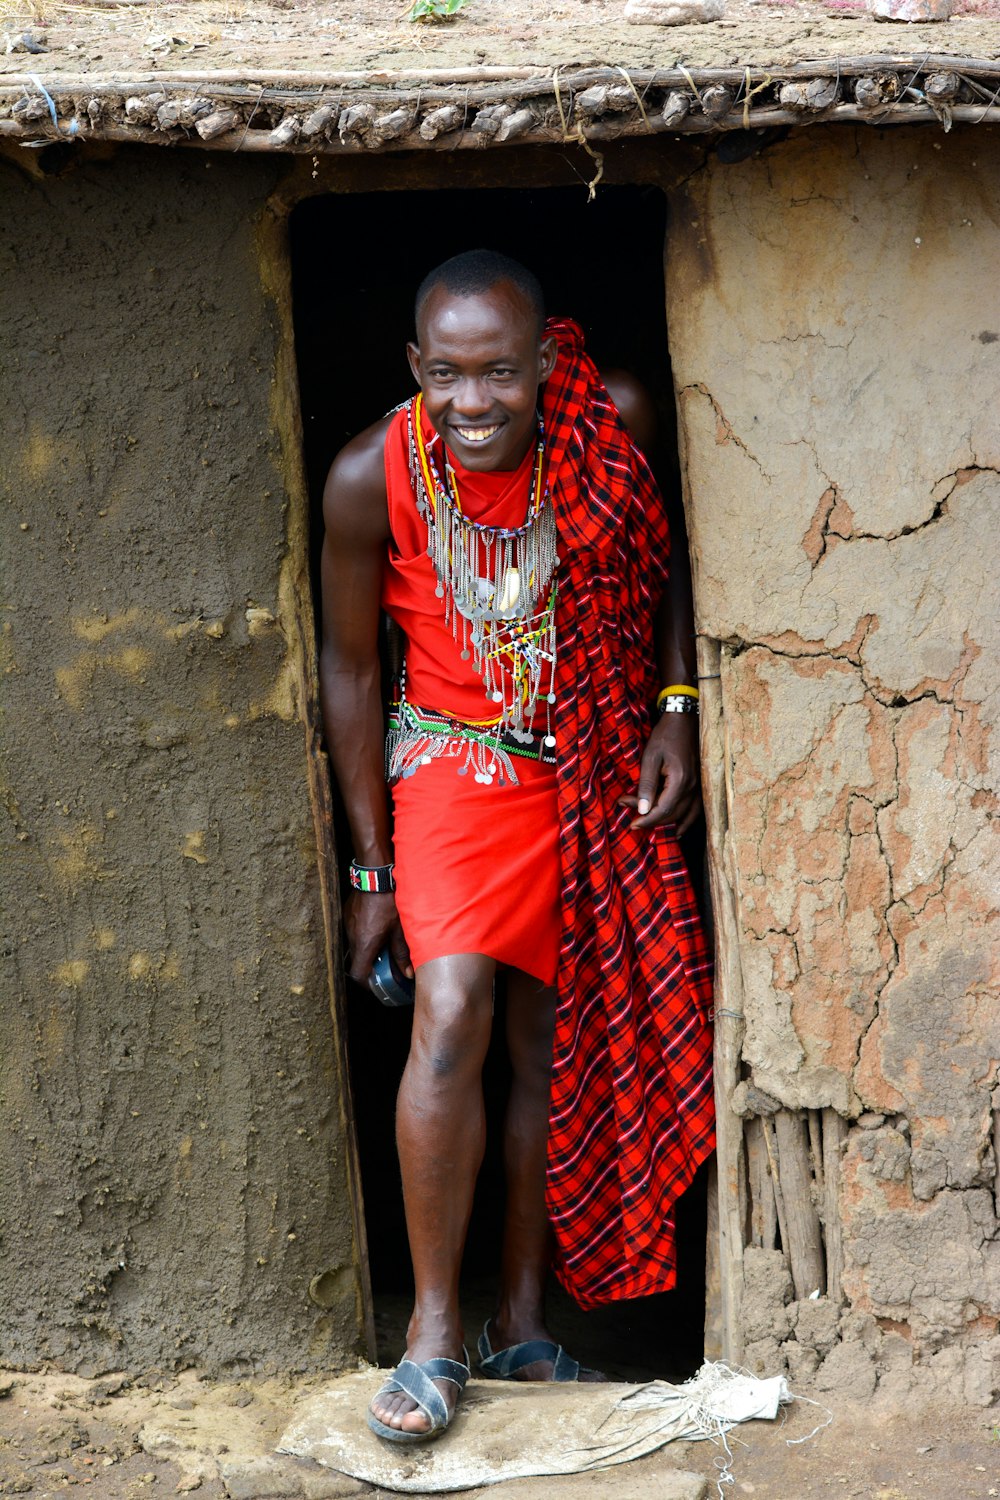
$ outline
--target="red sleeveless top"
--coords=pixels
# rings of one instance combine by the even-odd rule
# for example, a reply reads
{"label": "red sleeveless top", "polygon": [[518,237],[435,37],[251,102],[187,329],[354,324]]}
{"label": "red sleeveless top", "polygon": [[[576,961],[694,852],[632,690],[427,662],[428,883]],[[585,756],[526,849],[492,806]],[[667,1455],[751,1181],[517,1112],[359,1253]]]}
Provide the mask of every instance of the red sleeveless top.
{"label": "red sleeveless top", "polygon": [[[471,659],[462,660],[461,641],[454,638],[451,624],[445,624],[443,599],[436,597],[437,577],[427,550],[428,531],[425,519],[418,513],[410,473],[407,434],[407,413],[405,407],[394,416],[385,440],[385,455],[390,539],[381,595],[382,608],[398,623],[406,637],[406,697],[412,703],[471,723],[497,721],[497,706],[487,698],[483,682]],[[471,519],[496,527],[518,527],[526,517],[536,454],[532,445],[516,471],[473,472],[463,467],[448,453],[459,487],[463,512]],[[442,469],[441,440],[422,413],[423,435]]]}

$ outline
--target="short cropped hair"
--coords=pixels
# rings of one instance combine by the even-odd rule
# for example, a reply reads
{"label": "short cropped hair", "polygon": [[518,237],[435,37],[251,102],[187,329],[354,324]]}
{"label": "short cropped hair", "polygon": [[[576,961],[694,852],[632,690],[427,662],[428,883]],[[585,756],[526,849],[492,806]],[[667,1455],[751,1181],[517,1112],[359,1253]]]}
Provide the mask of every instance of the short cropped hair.
{"label": "short cropped hair", "polygon": [[478,249],[454,256],[428,273],[417,290],[415,301],[415,321],[418,329],[425,306],[431,293],[440,286],[455,296],[472,296],[488,292],[501,281],[509,282],[520,291],[533,310],[541,337],[546,315],[543,291],[537,277],[521,263],[501,253],[486,249]]}

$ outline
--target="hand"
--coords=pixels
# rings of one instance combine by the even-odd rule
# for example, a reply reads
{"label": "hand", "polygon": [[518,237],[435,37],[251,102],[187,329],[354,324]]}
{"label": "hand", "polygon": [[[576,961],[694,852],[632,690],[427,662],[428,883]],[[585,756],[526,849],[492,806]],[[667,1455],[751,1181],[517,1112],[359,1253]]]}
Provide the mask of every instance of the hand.
{"label": "hand", "polygon": [[393,894],[351,891],[347,898],[344,916],[350,977],[366,986],[376,958],[387,944],[397,967],[411,979],[414,973],[405,939],[403,935]]}
{"label": "hand", "polygon": [[633,809],[638,814],[630,824],[630,829],[650,829],[672,822],[680,838],[696,820],[701,810],[701,790],[699,756],[698,715],[693,713],[665,713],[660,716],[650,735],[641,760],[637,794],[620,797],[619,804]]}

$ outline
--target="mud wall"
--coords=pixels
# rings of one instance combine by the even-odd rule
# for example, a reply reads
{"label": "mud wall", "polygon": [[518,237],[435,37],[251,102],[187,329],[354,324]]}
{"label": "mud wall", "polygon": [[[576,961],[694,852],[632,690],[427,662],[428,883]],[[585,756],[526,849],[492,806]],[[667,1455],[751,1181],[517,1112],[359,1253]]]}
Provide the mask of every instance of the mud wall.
{"label": "mud wall", "polygon": [[0,161],[0,345],[0,437],[6,598],[3,621],[5,930],[0,1055],[0,1360],[91,1371],[196,1362],[210,1369],[333,1367],[358,1349],[360,1318],[338,1061],[330,1023],[323,912],[308,783],[304,685],[308,672],[303,499],[291,447],[283,453],[278,430],[293,420],[278,310],[265,282],[278,283],[263,209],[276,169],[256,162],[125,151],[46,179]]}
{"label": "mud wall", "polygon": [[[279,224],[265,208],[282,168],[254,161],[122,151],[50,179],[1,163],[0,457],[7,592],[2,638],[6,745],[0,1114],[0,1360],[90,1370],[196,1362],[210,1369],[332,1367],[356,1350],[362,1323],[337,1035],[330,1023],[321,876],[314,827],[308,591]],[[740,1010],[719,1019],[739,1061],[724,1104],[738,1137],[740,1340],[747,1362],[844,1391],[962,1389],[976,1403],[1000,1391],[996,1126],[998,1069],[994,722],[996,718],[999,327],[993,323],[999,169],[988,131],[812,129],[742,164],[661,142],[605,152],[606,180],[659,182],[671,192],[668,299],[701,637],[720,657],[722,737],[707,771],[721,786],[720,872],[733,915],[725,968]],[[466,164],[356,161],[285,173],[281,213],[305,191],[492,182],[491,155]],[[794,1282],[763,1140],[807,1162],[788,1201],[820,1217],[817,1283]],[[510,181],[569,181],[561,153],[510,152]]]}
{"label": "mud wall", "polygon": [[[759,1183],[747,1182],[742,1328],[748,1361],[771,1372],[780,1361],[834,1389],[949,1387],[985,1404],[1000,1390],[1000,1259],[995,1121],[1000,1050],[997,806],[1000,616],[998,569],[1000,335],[994,286],[1000,248],[1000,173],[993,134],[986,131],[828,131],[805,132],[748,163],[711,162],[674,194],[667,302],[687,476],[699,633],[720,643],[726,797],[725,872],[735,906],[740,1019],[741,1081],[728,1102],[748,1128],[740,1171],[753,1175],[752,1133],[776,1114],[844,1121],[826,1250],[833,1275],[819,1300],[794,1287]],[[824,1177],[813,1151],[813,1196]]]}

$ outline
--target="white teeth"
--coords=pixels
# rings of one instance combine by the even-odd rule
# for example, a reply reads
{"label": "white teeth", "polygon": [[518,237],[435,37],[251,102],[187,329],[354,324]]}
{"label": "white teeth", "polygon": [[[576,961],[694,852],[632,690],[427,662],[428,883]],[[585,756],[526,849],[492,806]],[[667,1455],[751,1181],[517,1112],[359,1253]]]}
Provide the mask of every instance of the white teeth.
{"label": "white teeth", "polygon": [[485,441],[499,430],[499,426],[495,425],[488,428],[465,428],[456,426],[456,430],[464,440],[475,443]]}

